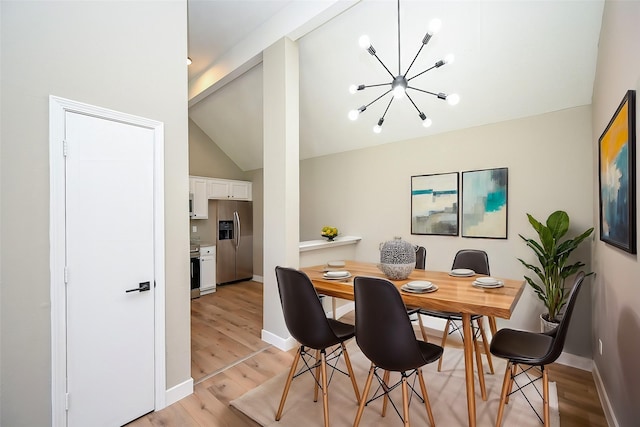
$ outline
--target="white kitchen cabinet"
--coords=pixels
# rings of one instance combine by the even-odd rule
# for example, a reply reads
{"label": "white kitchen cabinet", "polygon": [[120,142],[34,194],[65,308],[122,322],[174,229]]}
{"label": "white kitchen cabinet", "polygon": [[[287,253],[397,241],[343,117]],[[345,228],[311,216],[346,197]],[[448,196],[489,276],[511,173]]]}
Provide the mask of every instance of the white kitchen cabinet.
{"label": "white kitchen cabinet", "polygon": [[230,180],[213,178],[207,178],[207,193],[209,199],[230,199],[252,201],[252,183],[247,181]]}
{"label": "white kitchen cabinet", "polygon": [[207,179],[207,194],[209,199],[228,199],[230,192],[230,181],[219,179]]}
{"label": "white kitchen cabinet", "polygon": [[189,183],[190,197],[192,197],[193,209],[191,219],[208,219],[208,207],[207,186],[207,182],[206,178],[190,177]]}
{"label": "white kitchen cabinet", "polygon": [[230,184],[230,198],[237,200],[248,200],[248,201],[252,200],[252,183],[245,181],[232,181]]}

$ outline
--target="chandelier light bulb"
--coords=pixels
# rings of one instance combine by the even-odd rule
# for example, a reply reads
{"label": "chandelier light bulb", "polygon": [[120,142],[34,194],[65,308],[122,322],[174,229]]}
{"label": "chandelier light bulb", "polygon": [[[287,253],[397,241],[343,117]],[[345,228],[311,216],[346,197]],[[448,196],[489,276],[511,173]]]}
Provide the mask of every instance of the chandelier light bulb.
{"label": "chandelier light bulb", "polygon": [[382,128],[381,126],[376,124],[373,128],[373,132],[377,134],[381,133]]}
{"label": "chandelier light bulb", "polygon": [[442,26],[442,23],[440,19],[436,18],[432,20],[431,20],[428,26],[428,33],[432,35],[433,35],[439,32]]}
{"label": "chandelier light bulb", "polygon": [[192,63],[192,59],[189,57],[187,57],[187,65],[191,65]]}
{"label": "chandelier light bulb", "polygon": [[406,93],[405,88],[399,85],[398,85],[392,91],[394,98],[399,99],[405,98],[404,97]]}
{"label": "chandelier light bulb", "polygon": [[359,111],[357,110],[350,110],[348,114],[348,118],[353,121],[357,120],[357,119],[359,115]]}
{"label": "chandelier light bulb", "polygon": [[370,39],[367,35],[361,35],[359,39],[359,46],[364,49],[368,49],[371,46]]}
{"label": "chandelier light bulb", "polygon": [[358,88],[358,86],[354,84],[353,84],[349,86],[349,91],[351,94],[355,94],[357,92]]}
{"label": "chandelier light bulb", "polygon": [[453,106],[458,104],[460,100],[460,96],[457,94],[449,94],[446,98],[448,104]]}
{"label": "chandelier light bulb", "polygon": [[423,127],[427,128],[431,126],[432,124],[432,120],[430,118],[426,117],[422,122]]}
{"label": "chandelier light bulb", "polygon": [[449,55],[446,55],[443,61],[446,64],[450,64],[454,62],[455,60],[455,55],[451,54],[447,54]]}

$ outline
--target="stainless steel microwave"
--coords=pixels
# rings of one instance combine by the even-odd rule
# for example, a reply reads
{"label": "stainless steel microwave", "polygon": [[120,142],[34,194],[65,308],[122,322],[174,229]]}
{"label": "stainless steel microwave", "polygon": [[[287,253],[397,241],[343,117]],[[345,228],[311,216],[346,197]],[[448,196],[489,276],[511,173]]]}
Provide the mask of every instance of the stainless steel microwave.
{"label": "stainless steel microwave", "polygon": [[193,207],[194,203],[193,198],[193,193],[189,193],[189,217],[193,217],[194,213],[193,212]]}

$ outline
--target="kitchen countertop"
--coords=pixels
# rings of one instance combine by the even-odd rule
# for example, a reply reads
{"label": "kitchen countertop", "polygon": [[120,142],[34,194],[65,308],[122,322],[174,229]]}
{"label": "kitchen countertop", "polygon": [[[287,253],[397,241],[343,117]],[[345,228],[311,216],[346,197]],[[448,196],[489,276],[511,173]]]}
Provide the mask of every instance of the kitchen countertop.
{"label": "kitchen countertop", "polygon": [[362,238],[357,236],[339,236],[333,241],[329,241],[325,239],[317,240],[303,241],[299,243],[299,251],[302,252],[315,250],[347,245],[355,244],[359,242]]}

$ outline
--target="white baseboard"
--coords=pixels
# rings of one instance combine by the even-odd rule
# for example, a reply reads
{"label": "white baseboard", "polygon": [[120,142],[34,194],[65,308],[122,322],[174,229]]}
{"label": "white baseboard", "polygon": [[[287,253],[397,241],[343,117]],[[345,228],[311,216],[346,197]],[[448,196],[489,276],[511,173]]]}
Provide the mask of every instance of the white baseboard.
{"label": "white baseboard", "polygon": [[[336,308],[337,314],[336,318],[338,319],[348,313],[354,310],[355,310],[355,304],[354,302],[350,302]],[[333,318],[333,314],[331,310],[327,313],[327,317],[329,317]]]}
{"label": "white baseboard", "polygon": [[298,346],[297,341],[292,337],[283,338],[263,329],[262,328],[261,335],[261,339],[266,342],[274,346],[283,351],[287,351]]}
{"label": "white baseboard", "polygon": [[558,359],[556,361],[557,363],[573,367],[591,372],[593,371],[594,365],[593,360],[589,358],[584,357],[571,354],[570,353],[562,352]]}
{"label": "white baseboard", "polygon": [[253,275],[252,280],[258,282],[263,283],[264,281],[263,276]]}
{"label": "white baseboard", "polygon": [[605,388],[597,366],[594,362],[593,369],[593,374],[594,380],[599,397],[603,407],[603,409],[607,423],[611,427],[619,427],[619,424],[616,418]]}
{"label": "white baseboard", "polygon": [[[191,378],[165,391],[165,405],[168,406],[192,394],[194,387],[194,382],[192,378]],[[164,408],[157,408],[154,410],[158,411]]]}

